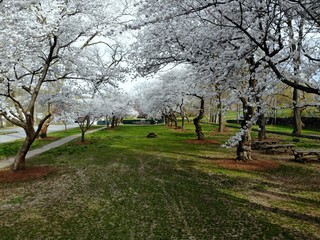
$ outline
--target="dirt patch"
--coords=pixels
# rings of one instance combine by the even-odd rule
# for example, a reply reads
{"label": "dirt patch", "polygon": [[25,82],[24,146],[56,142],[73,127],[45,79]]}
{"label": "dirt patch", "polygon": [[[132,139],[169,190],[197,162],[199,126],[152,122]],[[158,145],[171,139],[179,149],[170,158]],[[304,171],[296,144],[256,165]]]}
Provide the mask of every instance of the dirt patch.
{"label": "dirt patch", "polygon": [[27,167],[25,170],[21,171],[14,172],[9,170],[4,170],[0,171],[0,183],[6,183],[21,182],[26,181],[39,179],[48,175],[59,171],[59,169],[55,167],[39,166],[35,166],[37,167]]}
{"label": "dirt patch", "polygon": [[186,143],[193,144],[212,144],[218,145],[222,144],[218,141],[214,140],[201,140],[191,139],[186,141],[188,142]]}
{"label": "dirt patch", "polygon": [[271,160],[262,160],[242,161],[237,161],[233,159],[228,159],[224,160],[221,160],[215,161],[216,164],[222,167],[229,169],[241,170],[258,171],[263,171],[277,168],[279,167],[279,163],[276,162]]}
{"label": "dirt patch", "polygon": [[179,127],[172,126],[166,126],[168,130],[169,129],[173,131],[182,132],[184,131],[185,130],[181,128],[183,127],[177,126]]}

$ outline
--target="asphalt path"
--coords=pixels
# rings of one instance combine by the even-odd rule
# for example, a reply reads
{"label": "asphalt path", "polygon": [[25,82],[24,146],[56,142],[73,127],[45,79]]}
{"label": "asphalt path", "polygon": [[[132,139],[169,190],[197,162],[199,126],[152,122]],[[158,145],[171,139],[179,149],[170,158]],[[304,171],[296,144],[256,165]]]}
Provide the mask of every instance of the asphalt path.
{"label": "asphalt path", "polygon": [[[4,143],[13,141],[24,138],[26,137],[24,130],[20,127],[9,127],[7,128],[0,128],[0,143]],[[50,125],[48,129],[48,133],[53,132],[60,131],[65,129],[65,126],[63,125]],[[78,124],[68,124],[67,127],[68,129],[78,127]],[[7,132],[9,134],[1,134]]]}

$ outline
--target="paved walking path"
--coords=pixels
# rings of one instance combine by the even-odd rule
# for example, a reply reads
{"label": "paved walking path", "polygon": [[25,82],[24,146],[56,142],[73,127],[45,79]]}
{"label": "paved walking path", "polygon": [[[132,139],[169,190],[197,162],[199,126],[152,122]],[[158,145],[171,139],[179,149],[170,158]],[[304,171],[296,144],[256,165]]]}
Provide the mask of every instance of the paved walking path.
{"label": "paved walking path", "polygon": [[[6,134],[0,134],[0,143],[3,143],[13,141],[20,139],[25,138],[25,134],[24,130],[20,127],[9,127],[5,128],[0,128],[0,133],[8,133]],[[59,125],[51,124],[48,129],[48,133],[64,130],[65,128],[65,126],[63,125]],[[67,129],[69,129],[79,127],[78,124],[73,124],[68,124],[66,125]],[[34,127],[37,128],[37,126]]]}
{"label": "paved walking path", "polygon": [[[81,134],[78,134],[70,136],[63,138],[48,144],[39,148],[31,150],[27,153],[26,158],[27,159],[28,159],[34,156],[42,153],[52,149],[58,147],[71,141],[81,136]],[[13,164],[14,158],[15,157],[11,157],[4,160],[0,160],[0,169],[6,168],[11,166]],[[106,127],[103,127],[101,128],[89,131],[85,134],[95,133],[94,132],[104,129]]]}

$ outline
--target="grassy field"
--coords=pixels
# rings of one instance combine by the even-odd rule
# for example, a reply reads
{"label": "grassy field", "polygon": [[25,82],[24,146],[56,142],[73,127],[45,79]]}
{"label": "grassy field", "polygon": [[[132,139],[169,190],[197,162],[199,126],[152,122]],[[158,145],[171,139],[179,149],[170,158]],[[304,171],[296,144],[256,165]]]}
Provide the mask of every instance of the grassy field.
{"label": "grassy field", "polygon": [[[291,134],[293,130],[293,128],[292,126],[274,125],[267,125],[266,128],[267,131],[271,131],[284,133]],[[307,135],[320,135],[320,130],[318,129],[302,129],[302,134]],[[227,123],[226,125],[229,127],[240,128],[240,124],[232,123]],[[257,131],[259,126],[255,125],[253,126],[253,130]]]}
{"label": "grassy field", "polygon": [[[71,135],[80,134],[81,130],[78,127],[65,130],[49,133],[48,132],[48,137],[43,139],[36,139],[34,143],[32,144],[31,149],[39,148],[40,147],[57,140]],[[10,157],[15,155],[21,146],[23,142],[23,139],[19,140],[13,141],[6,143],[0,143],[0,160],[4,158]],[[93,129],[101,127],[102,126],[92,126],[89,130]]]}
{"label": "grassy field", "polygon": [[[319,148],[320,150],[320,141],[291,135],[292,131],[292,127],[288,126],[276,125],[267,125],[266,130],[269,131],[274,132],[274,134],[268,133],[267,134],[267,138],[276,138],[281,140],[282,142],[287,143],[289,142],[292,143],[294,138],[296,139],[296,138],[300,139],[300,142],[296,143],[295,144],[297,149],[315,149]],[[320,137],[320,130],[316,130],[304,129],[302,131],[302,135],[309,135],[316,136]],[[252,138],[258,138],[258,126],[254,125],[252,129],[253,129],[252,134]],[[238,129],[240,129],[240,125],[238,124],[229,123],[228,122],[227,127]],[[275,133],[282,133],[289,134],[286,136],[282,136]]]}
{"label": "grassy field", "polygon": [[[80,144],[76,141],[47,152],[28,161],[29,169],[38,166],[57,170],[44,177],[32,180],[9,183],[0,182],[0,239],[165,239],[320,239],[320,165],[316,163],[301,164],[289,161],[293,157],[285,154],[268,155],[255,152],[254,156],[257,160],[247,163],[237,163],[233,160],[235,156],[235,149],[226,149],[220,147],[236,129],[229,129],[227,134],[216,134],[215,126],[205,125],[204,129],[208,140],[200,144],[196,142],[193,127],[188,125],[186,131],[170,129],[164,126],[121,126],[114,130],[103,130],[87,136],[88,144]],[[145,138],[149,132],[155,132],[158,138]],[[315,146],[320,146],[318,141],[314,141]]]}

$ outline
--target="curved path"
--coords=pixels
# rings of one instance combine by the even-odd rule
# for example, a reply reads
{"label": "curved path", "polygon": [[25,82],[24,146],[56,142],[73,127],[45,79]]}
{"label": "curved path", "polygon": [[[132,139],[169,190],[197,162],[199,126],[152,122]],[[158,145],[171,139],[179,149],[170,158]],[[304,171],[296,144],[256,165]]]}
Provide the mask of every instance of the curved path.
{"label": "curved path", "polygon": [[[26,156],[26,159],[28,159],[34,156],[42,153],[54,148],[58,147],[71,141],[81,136],[81,134],[78,134],[70,136],[63,138],[53,142],[41,147],[36,149],[30,150]],[[11,166],[13,164],[14,158],[15,157],[11,157],[3,160],[0,160],[0,169],[6,168]],[[104,129],[106,127],[103,127],[101,128],[89,131],[85,134],[95,133],[94,132]]]}
{"label": "curved path", "polygon": [[[25,134],[24,130],[20,127],[8,127],[4,128],[0,128],[0,133],[8,133],[6,134],[0,134],[0,143],[3,143],[13,141],[20,139],[25,138]],[[65,126],[63,125],[59,125],[51,124],[48,129],[48,133],[64,130],[65,128]],[[79,127],[78,124],[77,124],[71,123],[73,124],[67,124],[67,129]]]}

